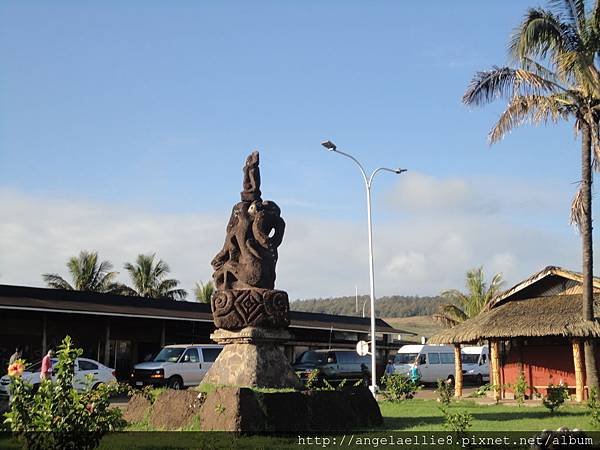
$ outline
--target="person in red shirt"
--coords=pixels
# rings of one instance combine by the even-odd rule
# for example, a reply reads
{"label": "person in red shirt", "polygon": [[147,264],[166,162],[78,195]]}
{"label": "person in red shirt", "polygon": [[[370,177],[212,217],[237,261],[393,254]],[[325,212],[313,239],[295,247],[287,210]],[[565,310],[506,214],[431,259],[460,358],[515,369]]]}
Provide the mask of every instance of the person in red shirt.
{"label": "person in red shirt", "polygon": [[49,380],[51,379],[52,367],[52,361],[51,359],[53,355],[54,354],[52,349],[50,349],[47,353],[42,360],[41,371],[40,376],[40,380]]}

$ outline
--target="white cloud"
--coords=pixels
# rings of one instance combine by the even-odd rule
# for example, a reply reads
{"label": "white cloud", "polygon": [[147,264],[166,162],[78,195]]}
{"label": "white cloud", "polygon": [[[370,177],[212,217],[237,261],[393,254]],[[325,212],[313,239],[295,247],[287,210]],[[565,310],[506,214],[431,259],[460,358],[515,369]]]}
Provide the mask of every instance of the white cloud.
{"label": "white cloud", "polygon": [[[546,188],[526,185],[497,190],[498,181],[480,183],[472,179],[441,180],[417,174],[400,184],[389,196],[404,214],[395,214],[384,222],[375,220],[374,234],[377,295],[404,294],[432,295],[448,288],[462,288],[466,269],[483,265],[488,274],[502,271],[510,285],[551,263],[577,270],[579,266],[579,237],[565,224],[569,198],[556,194],[552,203]],[[210,261],[222,245],[230,207],[218,213],[179,214],[138,211],[122,206],[36,197],[11,190],[0,190],[0,200],[3,205],[3,219],[0,223],[0,283],[43,286],[40,273],[57,272],[66,275],[65,261],[83,249],[98,250],[101,258],[110,260],[121,271],[123,263],[134,260],[139,252],[154,252],[170,264],[173,276],[182,281],[182,287],[190,290],[195,281],[209,279],[212,272]],[[307,216],[287,215],[284,208],[283,215],[287,223],[286,235],[279,252],[277,288],[288,290],[291,298],[322,297],[353,294],[355,284],[361,293],[367,293],[369,287],[366,224]],[[536,221],[523,220],[523,215],[540,216]],[[538,224],[552,222],[551,228]],[[122,272],[121,281],[128,281]]]}

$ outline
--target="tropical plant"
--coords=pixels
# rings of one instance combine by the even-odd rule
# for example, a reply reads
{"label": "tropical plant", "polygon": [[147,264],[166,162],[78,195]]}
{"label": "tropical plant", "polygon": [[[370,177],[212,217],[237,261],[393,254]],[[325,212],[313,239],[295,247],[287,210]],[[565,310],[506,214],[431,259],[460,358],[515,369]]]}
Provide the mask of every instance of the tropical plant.
{"label": "tropical plant", "polygon": [[71,284],[59,275],[54,273],[46,273],[41,276],[49,287],[59,289],[101,292],[108,292],[117,293],[121,291],[123,286],[115,281],[118,272],[112,271],[113,265],[107,261],[98,262],[98,252],[81,251],[77,257],[72,257],[68,260],[67,265],[72,280]]}
{"label": "tropical plant", "polygon": [[549,409],[551,413],[554,413],[556,409],[563,405],[565,401],[569,399],[569,394],[568,387],[561,383],[555,385],[550,382],[547,388],[547,394],[543,397],[542,401],[544,406]]}
{"label": "tropical plant", "polygon": [[451,412],[444,406],[439,408],[444,417],[444,422],[442,425],[443,428],[449,431],[456,433],[457,437],[461,438],[465,436],[468,430],[472,425],[474,418],[468,411],[461,411]]}
{"label": "tropical plant", "polygon": [[383,393],[387,400],[394,402],[399,402],[403,400],[412,399],[417,391],[420,389],[419,385],[404,374],[385,374],[381,379],[381,383],[385,386],[385,390]]}
{"label": "tropical plant", "polygon": [[134,295],[152,298],[167,298],[175,300],[186,298],[187,292],[183,289],[178,289],[179,280],[166,278],[170,271],[168,264],[161,259],[156,260],[156,254],[139,254],[136,260],[135,264],[127,263],[123,266],[129,274],[133,287],[128,288],[130,295]]}
{"label": "tropical plant", "polygon": [[600,401],[598,397],[598,392],[596,388],[592,388],[589,393],[589,397],[587,405],[590,417],[590,421],[592,425],[596,428],[600,426]]}
{"label": "tropical plant", "polygon": [[448,405],[451,401],[454,394],[454,388],[452,383],[448,380],[438,379],[437,382],[437,390],[436,390],[438,397],[437,401],[444,405]]}
{"label": "tropical plant", "polygon": [[22,378],[23,364],[17,366],[9,373],[11,398],[10,411],[5,414],[6,422],[14,434],[25,441],[25,447],[31,449],[57,448],[62,449],[92,449],[98,445],[103,435],[110,431],[122,429],[125,423],[121,417],[121,411],[111,406],[109,397],[119,389],[116,384],[102,385],[92,390],[93,376],[88,376],[88,388],[80,393],[72,387],[76,358],[82,354],[82,350],[73,347],[70,336],[66,336],[59,347],[57,363],[54,367],[55,381],[43,380],[37,389]]}
{"label": "tropical plant", "polygon": [[211,298],[215,290],[214,285],[212,281],[209,281],[205,284],[201,282],[195,284],[194,291],[194,295],[197,302],[204,303],[211,303]]}
{"label": "tropical plant", "polygon": [[485,283],[483,270],[480,266],[479,268],[469,270],[466,275],[466,281],[467,293],[463,293],[455,289],[443,291],[441,295],[448,303],[440,305],[438,313],[433,315],[434,319],[440,322],[446,326],[453,326],[477,315],[488,307],[492,299],[500,292],[503,282],[501,274],[495,274],[489,286]]}
{"label": "tropical plant", "polygon": [[[480,105],[502,97],[508,99],[508,105],[489,134],[489,140],[492,145],[517,127],[526,123],[539,124],[573,119],[575,132],[581,135],[581,156],[582,178],[572,204],[570,216],[571,222],[577,226],[582,237],[583,291],[583,320],[594,320],[592,279],[593,275],[592,238],[592,204],[591,200],[592,168],[600,169],[599,113],[600,109],[600,73],[597,67],[597,59],[600,54],[600,0],[589,9],[584,0],[550,0],[548,8],[532,8],[528,10],[508,46],[513,65],[509,67],[494,67],[490,70],[476,73],[463,98],[463,102],[468,105]],[[585,343],[585,361],[588,386],[599,387],[594,344],[591,340]],[[596,161],[592,166],[592,150]]]}

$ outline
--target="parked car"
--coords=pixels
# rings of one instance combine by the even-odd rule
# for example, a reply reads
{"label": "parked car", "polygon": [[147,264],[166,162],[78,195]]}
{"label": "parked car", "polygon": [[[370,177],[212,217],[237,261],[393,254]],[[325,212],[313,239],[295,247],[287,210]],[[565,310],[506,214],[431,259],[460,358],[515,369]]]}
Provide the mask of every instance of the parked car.
{"label": "parked car", "polygon": [[421,381],[425,383],[434,383],[441,379],[454,381],[455,366],[454,361],[454,350],[451,346],[437,345],[404,345],[399,350],[394,359],[394,372],[409,375],[412,365],[417,364],[421,377]]}
{"label": "parked car", "polygon": [[489,381],[489,361],[488,346],[470,346],[461,348],[461,355],[463,374],[464,379],[475,382],[476,384],[481,385]]}
{"label": "parked car", "polygon": [[223,346],[214,344],[190,345],[170,345],[164,347],[149,361],[136,364],[130,377],[132,385],[139,387],[148,385],[159,386],[165,386],[175,389],[181,389],[185,387],[194,386],[199,384],[222,350]]}
{"label": "parked car", "polygon": [[366,384],[370,380],[371,372],[371,361],[370,356],[359,356],[355,350],[343,349],[322,350],[321,349],[307,351],[301,354],[292,366],[294,370],[304,384],[305,384],[311,372],[316,369],[318,373],[317,383],[322,384],[324,379],[331,383],[338,383],[345,379],[352,382],[364,380]]}
{"label": "parked car", "polygon": [[[90,387],[94,388],[103,383],[116,382],[115,374],[115,370],[104,365],[94,360],[85,358],[77,358],[75,364],[75,371],[73,379],[73,387],[79,391],[83,391]],[[40,385],[40,377],[41,361],[26,367],[22,375],[23,379],[36,387]],[[0,398],[6,398],[10,396],[9,386],[11,381],[7,374],[0,379]],[[87,379],[87,375],[92,375],[92,383],[90,384]],[[52,359],[53,366],[58,362],[57,358]],[[54,374],[51,379],[55,379]]]}

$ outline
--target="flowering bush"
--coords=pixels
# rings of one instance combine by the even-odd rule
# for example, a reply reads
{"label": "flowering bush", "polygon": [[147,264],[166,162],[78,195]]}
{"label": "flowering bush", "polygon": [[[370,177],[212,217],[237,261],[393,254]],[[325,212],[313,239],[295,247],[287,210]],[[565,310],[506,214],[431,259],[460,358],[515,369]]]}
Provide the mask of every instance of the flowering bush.
{"label": "flowering bush", "polygon": [[118,386],[102,385],[95,389],[91,389],[93,379],[88,377],[88,388],[83,392],[77,392],[72,386],[76,358],[82,354],[82,349],[73,348],[71,338],[67,335],[58,349],[58,363],[54,366],[55,381],[42,380],[37,390],[21,377],[24,367],[23,361],[13,364],[9,373],[11,380],[10,389],[11,395],[10,410],[6,415],[5,423],[9,425],[11,431],[26,441],[27,448],[32,449],[58,448],[63,449],[91,449],[98,445],[103,435],[109,431],[121,429],[125,425],[118,408],[110,408],[109,399],[111,394],[117,390]]}
{"label": "flowering bush", "polygon": [[8,373],[9,377],[20,377],[24,371],[25,367],[24,360],[19,359],[9,365],[8,369]]}

